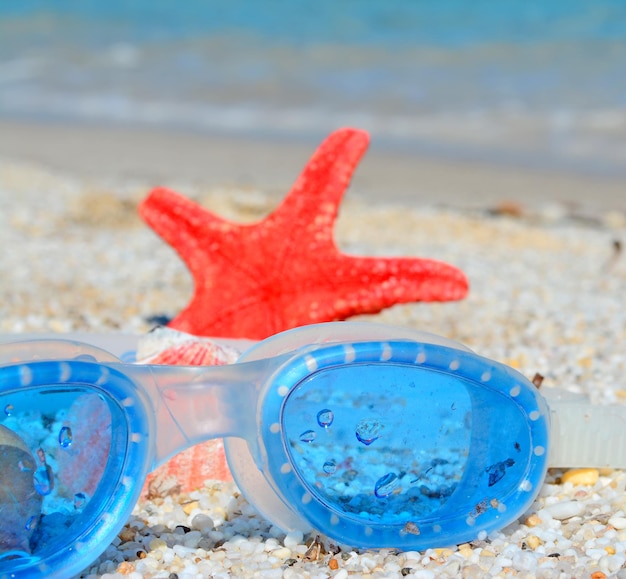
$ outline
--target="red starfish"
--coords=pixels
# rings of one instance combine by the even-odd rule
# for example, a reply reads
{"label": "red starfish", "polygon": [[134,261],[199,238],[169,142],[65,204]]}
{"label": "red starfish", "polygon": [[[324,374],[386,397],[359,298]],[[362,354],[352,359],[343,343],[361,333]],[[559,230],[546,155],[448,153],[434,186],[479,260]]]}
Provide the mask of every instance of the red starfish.
{"label": "red starfish", "polygon": [[333,229],[341,199],[359,160],[367,148],[369,137],[365,131],[347,128],[332,133],[317,150],[280,206],[263,220],[253,224],[238,224],[225,220],[178,194],[163,188],[155,188],[140,205],[140,214],[149,225],[176,249],[189,268],[195,281],[195,293],[190,303],[170,324],[172,328],[198,335],[261,339],[283,330],[312,323],[345,319],[356,314],[375,313],[394,304],[418,301],[446,301],[464,298],[468,288],[467,279],[461,271],[447,264],[429,259],[364,257],[350,256],[338,251],[333,238]]}

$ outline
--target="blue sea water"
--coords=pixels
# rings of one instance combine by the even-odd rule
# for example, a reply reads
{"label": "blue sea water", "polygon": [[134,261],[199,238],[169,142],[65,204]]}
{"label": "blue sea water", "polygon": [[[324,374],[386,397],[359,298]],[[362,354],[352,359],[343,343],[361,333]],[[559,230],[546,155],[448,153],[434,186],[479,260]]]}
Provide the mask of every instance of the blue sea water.
{"label": "blue sea water", "polygon": [[626,173],[626,3],[622,0],[385,0],[254,0],[242,1],[190,0],[179,2],[160,0],[0,0],[0,115],[4,117],[150,126],[198,131],[316,138],[337,126],[352,125],[369,129],[377,142],[437,154],[539,165],[562,165],[606,173]]}

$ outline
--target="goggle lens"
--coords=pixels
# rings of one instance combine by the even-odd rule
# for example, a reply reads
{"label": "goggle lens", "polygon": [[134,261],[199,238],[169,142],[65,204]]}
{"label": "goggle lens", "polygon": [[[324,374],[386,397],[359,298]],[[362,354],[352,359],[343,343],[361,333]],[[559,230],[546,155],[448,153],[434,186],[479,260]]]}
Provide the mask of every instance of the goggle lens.
{"label": "goggle lens", "polygon": [[[374,347],[369,360],[341,363],[335,351],[316,359],[314,373],[294,366],[291,372],[302,372],[302,379],[286,394],[280,415],[287,463],[279,464],[274,446],[270,452],[270,463],[276,463],[274,474],[290,504],[299,504],[315,527],[345,536],[347,543],[359,541],[363,545],[392,544],[411,549],[441,541],[462,542],[475,537],[477,526],[488,530],[502,525],[501,521],[515,518],[533,501],[533,492],[546,471],[547,413],[539,397],[531,388],[516,386],[506,368],[494,365],[489,372],[469,354],[425,346],[421,353],[409,345],[397,344],[393,351],[399,361],[383,360]],[[428,363],[415,362],[428,354]]]}
{"label": "goggle lens", "polygon": [[[131,480],[134,470],[129,468],[129,455],[143,454],[144,448],[137,450],[129,424],[129,416],[134,416],[122,401],[134,406],[131,398],[119,396],[126,382],[96,363],[52,361],[18,365],[4,369],[0,386],[0,551],[0,571],[36,567],[44,576],[61,562],[65,565],[74,561],[78,570],[87,552],[107,545],[119,528],[119,519],[128,515],[138,494],[136,481]],[[106,381],[107,389],[97,386]]]}
{"label": "goggle lens", "polygon": [[[469,452],[472,423],[471,400],[461,381],[454,383],[442,375],[431,375],[427,384],[416,380],[415,371],[409,367],[369,366],[356,365],[325,370],[304,381],[291,394],[286,402],[283,417],[289,453],[294,464],[312,494],[336,510],[366,522],[395,523],[408,517],[421,518],[431,515],[445,504],[459,484]],[[389,371],[393,371],[393,381],[388,381]]]}

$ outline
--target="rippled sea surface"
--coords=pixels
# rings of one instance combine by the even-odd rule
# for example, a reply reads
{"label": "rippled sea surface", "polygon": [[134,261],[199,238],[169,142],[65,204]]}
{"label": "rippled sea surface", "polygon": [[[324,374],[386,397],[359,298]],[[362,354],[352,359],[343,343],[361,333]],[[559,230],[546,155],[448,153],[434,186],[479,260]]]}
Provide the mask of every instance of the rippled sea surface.
{"label": "rippled sea surface", "polygon": [[276,0],[225,3],[208,0],[190,0],[184,3],[145,0],[125,1],[27,0],[0,3],[0,113],[1,117],[144,125],[199,131],[315,138],[340,125],[355,125],[371,130],[380,144],[463,158],[480,158],[531,165],[559,165],[603,173],[626,173],[626,3],[619,0],[506,1],[420,0],[283,2]]}

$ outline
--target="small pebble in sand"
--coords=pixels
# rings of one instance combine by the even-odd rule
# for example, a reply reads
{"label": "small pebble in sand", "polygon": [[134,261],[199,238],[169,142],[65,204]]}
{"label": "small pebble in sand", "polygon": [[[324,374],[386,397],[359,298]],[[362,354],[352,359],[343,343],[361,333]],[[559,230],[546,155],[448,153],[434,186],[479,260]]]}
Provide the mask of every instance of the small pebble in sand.
{"label": "small pebble in sand", "polygon": [[622,530],[626,529],[626,516],[621,516],[615,515],[608,519],[608,524],[614,528],[618,530]]}
{"label": "small pebble in sand", "polygon": [[134,572],[135,571],[135,567],[132,563],[125,561],[118,566],[117,571],[120,574],[125,575],[129,575],[129,574]]}
{"label": "small pebble in sand", "polygon": [[534,527],[540,524],[541,524],[541,520],[537,514],[532,514],[526,519],[525,524],[530,527]]}
{"label": "small pebble in sand", "polygon": [[530,535],[526,538],[525,542],[528,547],[533,550],[534,550],[542,544],[542,540],[540,538],[535,535]]}
{"label": "small pebble in sand", "polygon": [[561,501],[547,506],[542,510],[554,519],[561,520],[565,520],[580,514],[584,509],[584,504],[578,501]]}
{"label": "small pebble in sand", "polygon": [[592,468],[581,468],[577,469],[571,469],[562,474],[561,481],[563,483],[571,482],[574,485],[579,485],[592,486],[596,484],[599,479],[599,473],[598,469]]}

